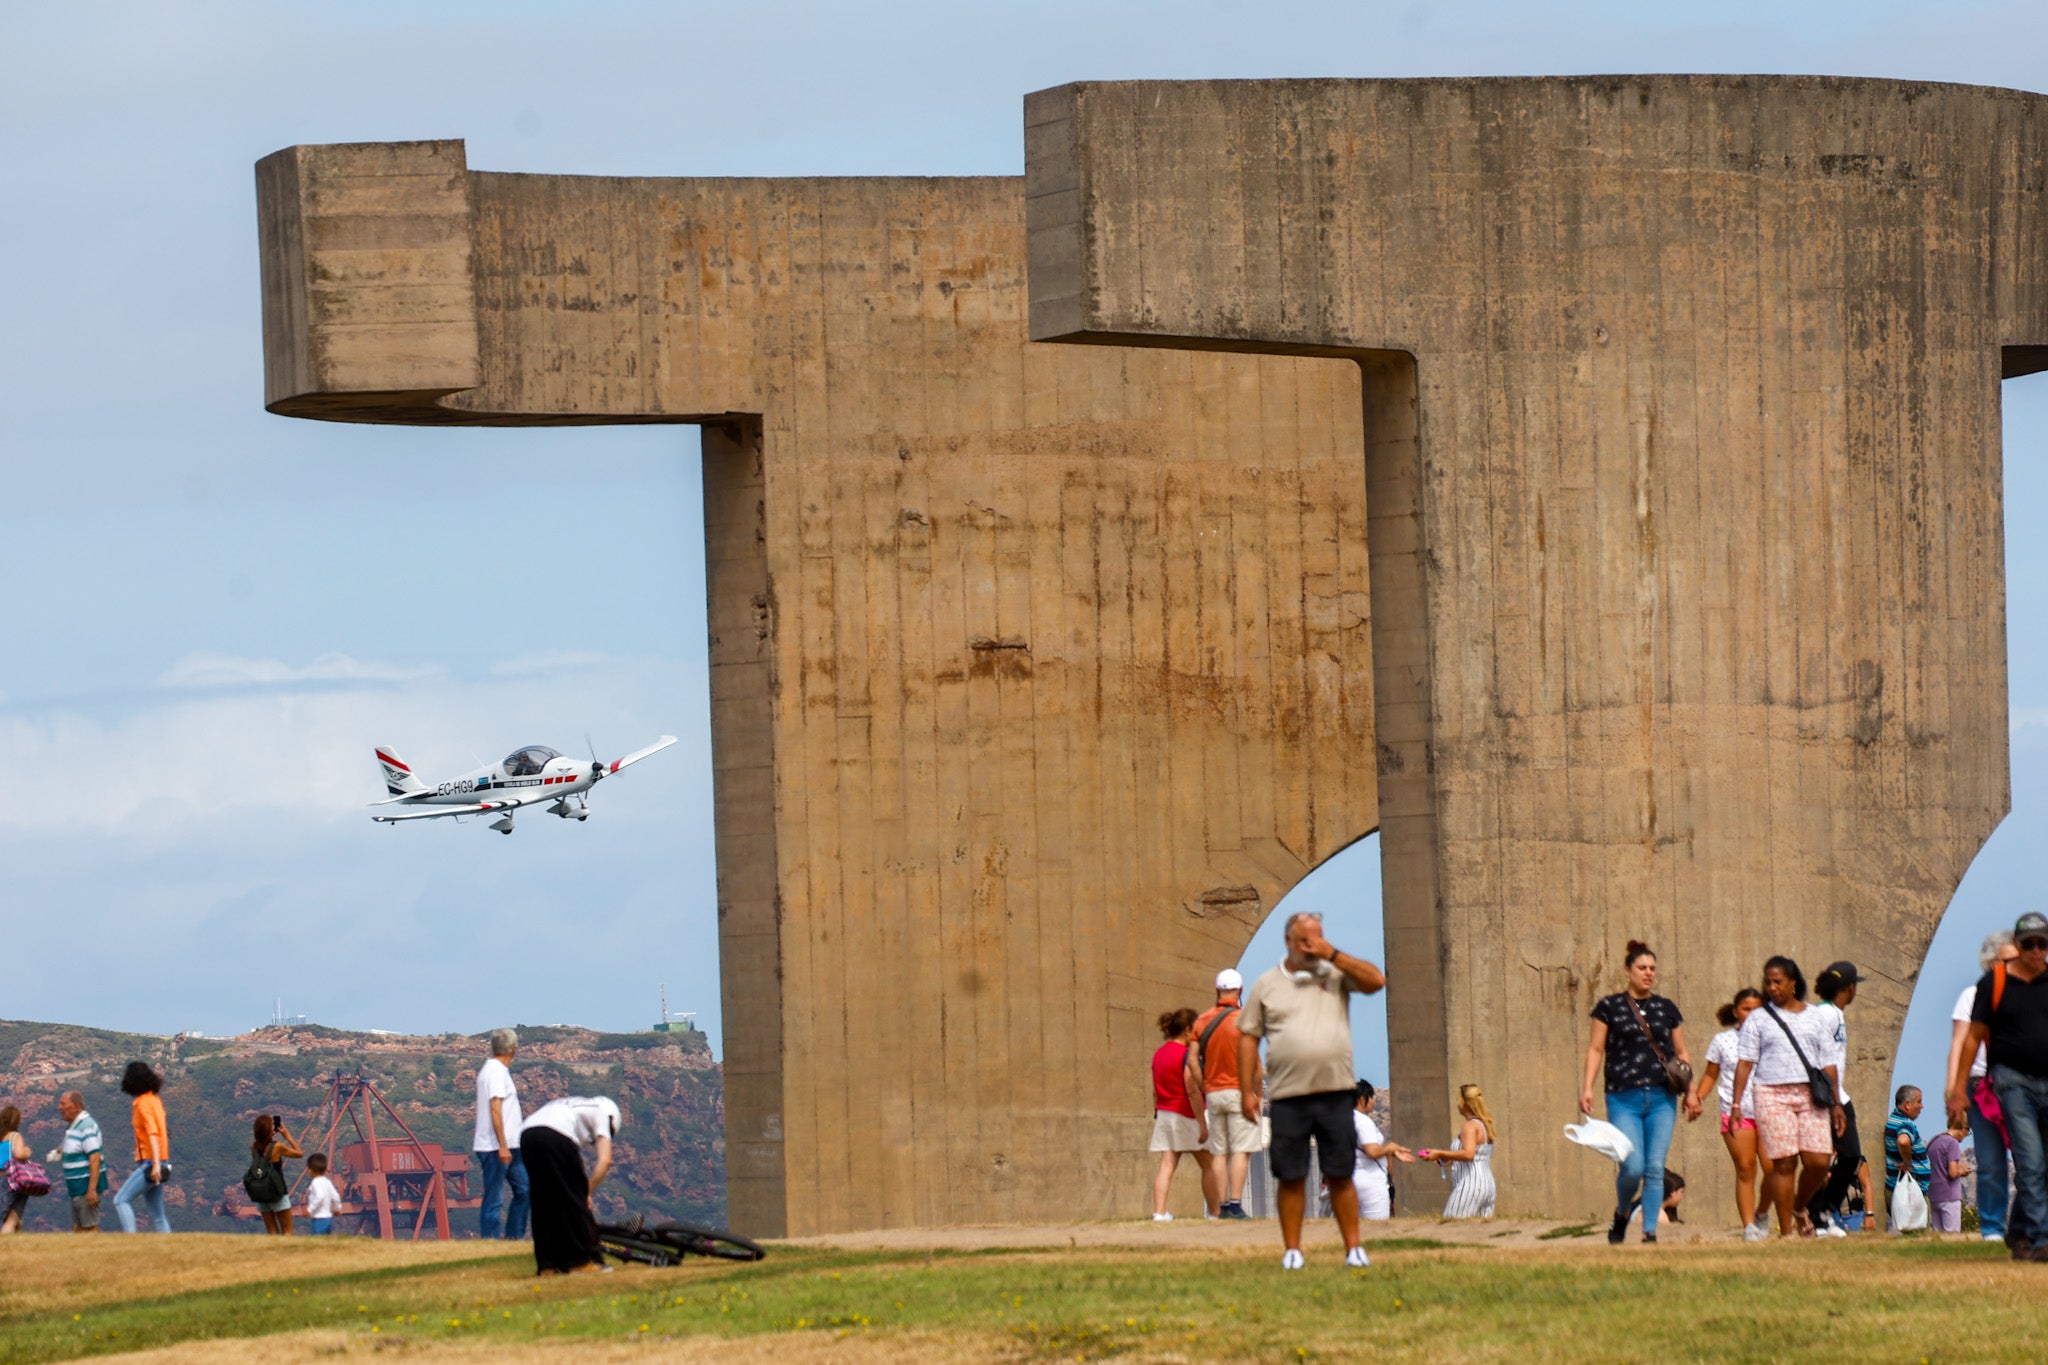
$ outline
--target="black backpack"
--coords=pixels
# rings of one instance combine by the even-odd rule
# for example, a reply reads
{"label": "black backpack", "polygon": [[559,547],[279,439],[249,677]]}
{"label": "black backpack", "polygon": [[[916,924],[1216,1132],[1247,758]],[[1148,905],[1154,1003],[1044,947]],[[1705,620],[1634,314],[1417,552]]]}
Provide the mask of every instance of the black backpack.
{"label": "black backpack", "polygon": [[268,1159],[267,1154],[257,1153],[252,1155],[252,1160],[242,1182],[246,1193],[251,1200],[260,1205],[272,1204],[286,1197],[289,1190],[279,1166]]}

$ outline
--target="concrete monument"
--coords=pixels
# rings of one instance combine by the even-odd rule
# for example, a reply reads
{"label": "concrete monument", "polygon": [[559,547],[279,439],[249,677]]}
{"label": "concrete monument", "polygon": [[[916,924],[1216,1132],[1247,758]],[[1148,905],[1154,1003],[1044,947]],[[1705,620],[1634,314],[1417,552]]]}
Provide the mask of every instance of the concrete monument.
{"label": "concrete monument", "polygon": [[[1031,317],[1035,339],[1354,357],[1363,373],[1394,1110],[1410,1142],[1449,1136],[1455,1085],[1482,1082],[1503,1132],[1496,1163],[1503,1210],[1605,1212],[1611,1171],[1566,1149],[1592,1002],[1620,986],[1627,938],[1650,941],[1701,1054],[1714,1006],[1782,951],[1816,968],[1849,957],[1873,977],[1854,1006],[1849,1081],[1866,1118],[1882,1112],[1899,1027],[1930,938],[1966,867],[2008,806],[1999,380],[2048,367],[2048,101],[2015,91],[1869,80],[1739,77],[1081,84],[1027,99]],[[1689,1176],[1727,1166],[1704,1123],[1678,1149]]]}

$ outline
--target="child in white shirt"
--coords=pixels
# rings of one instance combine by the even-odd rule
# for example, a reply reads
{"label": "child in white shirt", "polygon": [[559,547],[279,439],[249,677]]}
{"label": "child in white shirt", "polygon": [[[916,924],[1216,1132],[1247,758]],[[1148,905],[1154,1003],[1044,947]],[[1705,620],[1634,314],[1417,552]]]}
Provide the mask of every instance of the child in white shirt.
{"label": "child in white shirt", "polygon": [[327,1159],[324,1153],[315,1153],[307,1159],[307,1169],[313,1178],[308,1189],[306,1209],[312,1235],[328,1235],[341,1200],[339,1190],[326,1175]]}

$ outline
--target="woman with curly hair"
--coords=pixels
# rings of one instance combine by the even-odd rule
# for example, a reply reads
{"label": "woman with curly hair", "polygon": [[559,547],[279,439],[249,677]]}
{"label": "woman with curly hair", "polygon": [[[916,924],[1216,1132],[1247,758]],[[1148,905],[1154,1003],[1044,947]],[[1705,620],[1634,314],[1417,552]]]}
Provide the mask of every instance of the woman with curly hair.
{"label": "woman with curly hair", "polygon": [[162,1186],[171,1173],[166,1117],[160,1094],[162,1079],[146,1062],[135,1060],[127,1063],[119,1089],[130,1097],[137,1166],[117,1192],[114,1199],[115,1211],[124,1233],[135,1233],[138,1229],[133,1203],[137,1197],[144,1198],[153,1232],[171,1233]]}
{"label": "woman with curly hair", "polygon": [[1210,1163],[1206,1105],[1195,1102],[1203,1095],[1202,1076],[1193,1046],[1193,1027],[1198,1014],[1191,1008],[1163,1012],[1156,1022],[1166,1040],[1154,1053],[1151,1066],[1156,1115],[1149,1149],[1161,1155],[1153,1186],[1154,1221],[1170,1221],[1172,1216],[1166,1207],[1172,1179],[1183,1153],[1192,1153],[1206,1178]]}

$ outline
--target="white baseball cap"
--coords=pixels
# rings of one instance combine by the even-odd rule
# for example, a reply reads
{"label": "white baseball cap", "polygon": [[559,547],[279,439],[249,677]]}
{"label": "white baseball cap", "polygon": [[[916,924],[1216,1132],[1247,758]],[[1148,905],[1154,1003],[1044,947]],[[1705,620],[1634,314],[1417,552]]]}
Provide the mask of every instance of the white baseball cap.
{"label": "white baseball cap", "polygon": [[1241,990],[1243,986],[1243,979],[1240,973],[1234,969],[1226,968],[1219,972],[1215,979],[1215,989],[1220,992],[1234,990]]}

